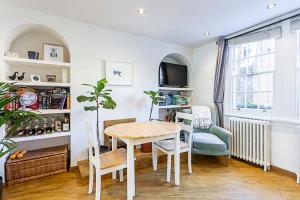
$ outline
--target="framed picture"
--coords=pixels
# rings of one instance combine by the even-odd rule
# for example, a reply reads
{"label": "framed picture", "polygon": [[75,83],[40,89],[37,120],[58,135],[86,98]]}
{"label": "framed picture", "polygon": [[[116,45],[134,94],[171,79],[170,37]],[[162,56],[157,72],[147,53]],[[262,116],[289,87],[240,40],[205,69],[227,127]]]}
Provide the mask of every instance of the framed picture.
{"label": "framed picture", "polygon": [[44,60],[50,61],[63,62],[64,62],[64,46],[60,45],[53,44],[49,44],[45,43],[44,46]]}
{"label": "framed picture", "polygon": [[133,65],[132,63],[128,63],[112,61],[106,61],[106,78],[108,82],[108,84],[113,85],[133,85]]}

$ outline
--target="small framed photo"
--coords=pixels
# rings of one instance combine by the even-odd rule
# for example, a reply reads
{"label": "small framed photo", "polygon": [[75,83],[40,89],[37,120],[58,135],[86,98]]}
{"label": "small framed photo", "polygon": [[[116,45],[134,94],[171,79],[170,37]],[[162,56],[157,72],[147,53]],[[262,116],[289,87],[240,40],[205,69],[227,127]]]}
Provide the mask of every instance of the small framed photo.
{"label": "small framed photo", "polygon": [[106,69],[106,78],[108,82],[109,85],[133,85],[133,64],[131,63],[120,62],[112,61],[106,61],[106,65],[105,63]]}
{"label": "small framed photo", "polygon": [[44,60],[50,61],[63,62],[64,62],[64,47],[63,45],[49,44],[45,43],[44,46]]}

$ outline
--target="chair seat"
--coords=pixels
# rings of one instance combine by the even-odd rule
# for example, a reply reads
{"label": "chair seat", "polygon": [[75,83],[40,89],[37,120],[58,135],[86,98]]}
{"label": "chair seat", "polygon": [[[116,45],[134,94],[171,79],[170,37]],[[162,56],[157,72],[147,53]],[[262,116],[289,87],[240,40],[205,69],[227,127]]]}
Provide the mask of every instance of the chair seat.
{"label": "chair seat", "polygon": [[[164,140],[155,142],[154,144],[168,151],[174,151],[174,140],[172,139],[168,140]],[[182,149],[187,148],[189,147],[188,143],[181,141],[180,142],[180,148]]]}
{"label": "chair seat", "polygon": [[124,148],[120,148],[115,150],[101,154],[100,153],[101,167],[100,165],[101,170],[117,166],[124,164],[126,164],[127,160],[127,150]]}
{"label": "chair seat", "polygon": [[220,138],[213,134],[209,133],[194,133],[193,136],[193,148],[195,148],[199,150],[215,152],[223,152],[227,151],[227,146]]}

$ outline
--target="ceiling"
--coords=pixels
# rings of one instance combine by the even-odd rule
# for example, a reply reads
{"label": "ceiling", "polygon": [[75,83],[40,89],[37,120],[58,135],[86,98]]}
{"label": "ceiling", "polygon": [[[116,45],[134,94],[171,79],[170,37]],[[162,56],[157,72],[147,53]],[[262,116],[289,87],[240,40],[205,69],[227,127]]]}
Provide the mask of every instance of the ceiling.
{"label": "ceiling", "polygon": [[[206,42],[206,41],[221,35],[226,35],[240,30],[293,10],[300,8],[300,0],[53,0],[49,1],[37,0],[1,0],[1,2],[26,8],[87,23],[121,31],[144,36],[188,47],[195,47]],[[268,10],[266,6],[273,3],[278,4],[275,8]],[[137,11],[140,7],[145,9],[145,14],[141,16]],[[204,38],[203,33],[210,32],[209,36]]]}

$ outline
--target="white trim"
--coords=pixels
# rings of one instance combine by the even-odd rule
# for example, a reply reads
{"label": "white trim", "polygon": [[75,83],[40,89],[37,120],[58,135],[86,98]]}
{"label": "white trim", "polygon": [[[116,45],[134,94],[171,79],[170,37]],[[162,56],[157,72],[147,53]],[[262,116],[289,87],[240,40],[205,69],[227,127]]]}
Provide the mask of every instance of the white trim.
{"label": "white trim", "polygon": [[300,125],[300,119],[293,119],[285,118],[275,117],[259,116],[252,115],[246,114],[229,113],[227,113],[223,116],[229,117],[233,117],[244,118],[251,119],[264,120],[272,122],[291,123],[290,124]]}
{"label": "white trim", "polygon": [[245,34],[249,32],[253,31],[257,29],[262,28],[266,26],[271,25],[275,23],[278,23],[284,20],[288,20],[288,19],[298,15],[300,15],[300,9],[297,9],[297,10],[290,12],[286,14],[284,14],[272,19],[261,23],[254,26],[249,27],[240,31],[227,35],[225,38],[228,39],[239,36],[240,35]]}
{"label": "white trim", "polygon": [[37,140],[53,138],[64,137],[69,136],[72,134],[69,132],[56,132],[58,133],[47,134],[31,136],[27,136],[19,137],[9,138],[16,142],[21,142]]}

